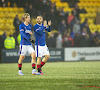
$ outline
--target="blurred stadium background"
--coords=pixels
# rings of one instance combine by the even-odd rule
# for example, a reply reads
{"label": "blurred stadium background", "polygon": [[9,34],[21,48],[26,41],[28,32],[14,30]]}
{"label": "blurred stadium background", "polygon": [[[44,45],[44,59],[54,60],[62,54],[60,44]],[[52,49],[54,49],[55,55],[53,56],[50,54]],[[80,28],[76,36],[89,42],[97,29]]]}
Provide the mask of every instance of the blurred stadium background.
{"label": "blurred stadium background", "polygon": [[[49,48],[53,48],[55,49],[54,53],[56,53],[55,50],[63,52],[64,56],[62,56],[62,57],[66,56],[65,52],[65,48],[70,48],[80,47],[81,50],[81,47],[99,47],[100,45],[100,0],[27,0],[1,0],[0,3],[0,44],[0,48],[1,52],[4,52],[3,55],[3,60],[5,57],[5,54],[7,55],[9,56],[6,52],[8,52],[5,50],[11,51],[15,49],[19,49],[20,38],[19,29],[19,24],[23,22],[23,20],[22,16],[25,12],[30,14],[31,16],[31,22],[29,22],[33,25],[32,28],[36,23],[36,17],[37,15],[41,15],[47,20],[52,20],[52,32],[48,33],[46,31],[46,41]],[[72,55],[74,54],[75,57],[76,52],[77,51],[73,50]],[[2,63],[2,56],[0,60]],[[61,52],[58,52],[58,56],[59,54]],[[97,50],[98,54],[100,53]],[[92,52],[92,54],[94,53],[96,52]]]}
{"label": "blurred stadium background", "polygon": [[[100,86],[100,61],[96,61],[100,59],[100,0],[0,0],[0,64],[0,90],[33,90],[31,89],[38,90],[67,90],[65,89],[72,90],[84,90],[99,90]],[[33,25],[32,28],[36,23],[36,16],[38,15],[42,15],[45,21],[46,20],[52,20],[52,31],[48,33],[47,31],[46,34],[46,41],[49,48],[51,57],[49,61],[43,68],[44,74],[44,76],[32,76],[31,73],[31,64],[29,63],[23,63],[23,73],[25,73],[25,76],[21,77],[17,77],[17,63],[19,55],[19,47],[20,39],[19,26],[23,21],[22,15],[25,13],[29,13],[31,16],[31,22],[29,22]],[[24,62],[29,62],[32,60],[31,59],[28,53],[25,58]],[[79,61],[77,62],[60,62],[62,61]],[[53,62],[52,64],[52,61],[61,61],[59,62]]]}

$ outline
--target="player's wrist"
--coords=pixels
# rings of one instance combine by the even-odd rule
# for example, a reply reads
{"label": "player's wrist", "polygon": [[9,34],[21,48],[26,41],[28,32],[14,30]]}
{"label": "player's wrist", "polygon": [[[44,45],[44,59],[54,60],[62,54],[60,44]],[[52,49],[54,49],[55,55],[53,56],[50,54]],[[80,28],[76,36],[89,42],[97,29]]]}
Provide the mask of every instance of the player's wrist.
{"label": "player's wrist", "polygon": [[35,41],[33,40],[30,41],[33,43],[35,43]]}
{"label": "player's wrist", "polygon": [[32,42],[30,43],[35,43],[35,41],[31,39],[28,39]]}
{"label": "player's wrist", "polygon": [[46,26],[43,27],[46,28]]}

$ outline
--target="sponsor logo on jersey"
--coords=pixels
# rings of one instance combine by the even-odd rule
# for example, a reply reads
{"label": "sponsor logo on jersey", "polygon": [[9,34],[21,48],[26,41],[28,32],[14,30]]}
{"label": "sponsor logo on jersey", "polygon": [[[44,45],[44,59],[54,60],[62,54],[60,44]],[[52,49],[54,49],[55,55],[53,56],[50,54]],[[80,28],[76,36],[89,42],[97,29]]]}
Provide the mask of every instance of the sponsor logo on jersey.
{"label": "sponsor logo on jersey", "polygon": [[25,33],[28,33],[32,30],[27,30],[25,26]]}
{"label": "sponsor logo on jersey", "polygon": [[29,33],[31,31],[29,30],[25,30],[25,33]]}

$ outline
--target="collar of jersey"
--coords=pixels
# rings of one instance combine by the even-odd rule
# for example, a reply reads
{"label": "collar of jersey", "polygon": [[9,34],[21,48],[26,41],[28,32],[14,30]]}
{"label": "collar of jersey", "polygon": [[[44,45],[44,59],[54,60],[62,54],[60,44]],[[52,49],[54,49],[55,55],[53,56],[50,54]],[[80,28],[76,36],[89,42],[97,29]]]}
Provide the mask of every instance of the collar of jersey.
{"label": "collar of jersey", "polygon": [[29,24],[27,25],[23,24],[26,26],[29,26]]}
{"label": "collar of jersey", "polygon": [[42,24],[40,25],[37,23],[37,25],[41,26],[42,26]]}

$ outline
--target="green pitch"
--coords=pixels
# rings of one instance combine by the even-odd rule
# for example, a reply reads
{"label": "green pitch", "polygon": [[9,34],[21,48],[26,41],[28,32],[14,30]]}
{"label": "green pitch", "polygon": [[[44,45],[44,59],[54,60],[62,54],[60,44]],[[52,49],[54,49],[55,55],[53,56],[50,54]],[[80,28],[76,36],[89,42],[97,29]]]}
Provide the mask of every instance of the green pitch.
{"label": "green pitch", "polygon": [[18,76],[18,67],[17,63],[11,64],[0,64],[0,90],[100,90],[100,61],[92,61],[88,62],[48,62],[43,68],[44,75],[31,75],[32,68],[30,63],[23,63],[23,67],[22,70],[25,75],[23,76]]}

